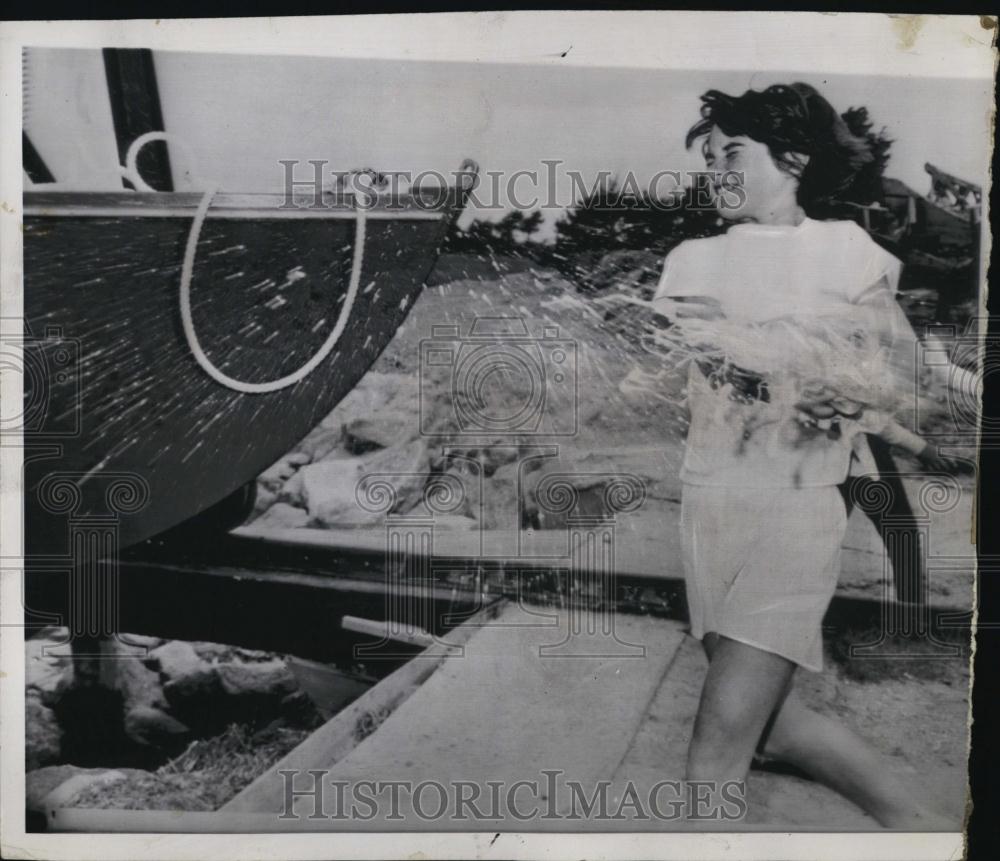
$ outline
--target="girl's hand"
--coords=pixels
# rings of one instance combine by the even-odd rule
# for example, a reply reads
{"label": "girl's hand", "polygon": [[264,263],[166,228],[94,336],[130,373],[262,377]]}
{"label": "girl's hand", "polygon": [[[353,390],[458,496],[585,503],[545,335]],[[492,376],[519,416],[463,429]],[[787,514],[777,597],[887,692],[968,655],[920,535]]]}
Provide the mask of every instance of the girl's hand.
{"label": "girl's hand", "polygon": [[847,398],[836,398],[828,402],[834,408],[837,414],[845,418],[852,419],[859,419],[864,411],[864,404]]}
{"label": "girl's hand", "polygon": [[864,404],[839,395],[835,390],[821,384],[817,384],[804,388],[795,406],[798,411],[815,420],[824,420],[836,418],[859,419],[864,409]]}
{"label": "girl's hand", "polygon": [[937,472],[953,473],[958,469],[959,465],[957,462],[941,454],[938,450],[937,446],[932,443],[928,442],[917,455],[922,464],[928,471]]}
{"label": "girl's hand", "polygon": [[795,419],[801,426],[829,432],[839,429],[841,420],[858,420],[864,411],[864,404],[838,395],[830,388],[820,385],[805,388],[799,401],[795,404],[796,414]]}

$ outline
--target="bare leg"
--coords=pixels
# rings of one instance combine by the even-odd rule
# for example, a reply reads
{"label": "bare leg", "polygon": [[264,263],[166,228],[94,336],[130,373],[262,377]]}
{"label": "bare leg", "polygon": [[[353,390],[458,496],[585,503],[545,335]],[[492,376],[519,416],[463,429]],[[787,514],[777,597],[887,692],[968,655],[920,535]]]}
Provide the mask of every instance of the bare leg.
{"label": "bare leg", "polygon": [[855,803],[886,827],[918,831],[955,830],[957,824],[919,803],[892,771],[892,764],[882,755],[840,723],[807,707],[794,691],[790,691],[778,709],[762,747],[764,754],[796,766],[818,781],[830,787]]}
{"label": "bare leg", "polygon": [[[706,637],[706,649],[709,653],[710,664],[703,689],[687,759],[687,780],[745,781],[751,760],[769,718],[785,693],[795,665],[782,657],[730,639],[711,634]],[[714,638],[711,646],[707,645],[709,637]]]}
{"label": "bare leg", "polygon": [[790,689],[795,665],[781,657],[710,632],[703,641],[710,662],[688,757],[688,780],[744,780],[755,749],[793,765],[844,795],[887,827],[917,830],[954,830],[955,824],[919,804],[893,775],[888,761],[839,723],[808,708]]}

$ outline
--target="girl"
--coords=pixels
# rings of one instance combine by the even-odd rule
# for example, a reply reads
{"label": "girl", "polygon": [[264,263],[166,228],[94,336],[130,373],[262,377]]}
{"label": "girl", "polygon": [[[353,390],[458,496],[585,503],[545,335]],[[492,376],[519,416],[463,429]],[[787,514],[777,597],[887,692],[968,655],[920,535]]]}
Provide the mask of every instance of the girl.
{"label": "girl", "polygon": [[[688,780],[744,781],[755,752],[793,764],[853,800],[885,826],[915,830],[953,829],[955,825],[918,803],[892,775],[888,762],[839,723],[806,707],[791,688],[795,668],[822,669],[821,623],[836,586],[847,512],[837,486],[846,481],[854,434],[865,430],[859,409],[828,392],[803,393],[782,385],[780,375],[765,386],[739,388],[692,362],[688,386],[690,425],[683,467],[682,540],[692,635],[702,640],[710,661],[688,754]],[[829,314],[852,320],[884,342],[905,334],[894,294],[902,264],[851,221],[820,221],[809,216],[842,191],[873,157],[866,142],[853,136],[831,105],[811,86],[798,83],[732,97],[714,90],[703,95],[702,119],[688,133],[687,146],[701,139],[719,213],[734,223],[724,235],[682,242],[668,255],[653,310],[683,324],[689,317],[757,327],[782,318],[820,319]]]}

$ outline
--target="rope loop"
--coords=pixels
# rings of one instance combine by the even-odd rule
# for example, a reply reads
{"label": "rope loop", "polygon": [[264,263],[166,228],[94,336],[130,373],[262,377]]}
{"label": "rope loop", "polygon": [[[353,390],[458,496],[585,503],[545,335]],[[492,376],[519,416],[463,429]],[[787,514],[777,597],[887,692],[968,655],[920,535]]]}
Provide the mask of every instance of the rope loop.
{"label": "rope loop", "polygon": [[[182,266],[179,296],[180,311],[183,331],[188,345],[197,363],[207,375],[229,389],[246,394],[263,394],[275,392],[293,385],[304,379],[329,357],[342,335],[350,316],[359,288],[363,265],[366,233],[366,210],[355,201],[355,232],[351,273],[346,297],[333,329],[317,352],[298,369],[278,379],[260,383],[253,383],[237,379],[221,371],[209,358],[202,347],[196,331],[191,308],[191,285],[198,241],[212,201],[218,190],[217,184],[201,182],[206,188],[202,195],[188,234]],[[171,135],[161,132],[151,132],[137,138],[130,147],[126,159],[126,166],[119,170],[139,191],[155,191],[139,176],[137,164],[138,152],[147,144],[155,140],[177,143],[191,156],[185,145]]]}

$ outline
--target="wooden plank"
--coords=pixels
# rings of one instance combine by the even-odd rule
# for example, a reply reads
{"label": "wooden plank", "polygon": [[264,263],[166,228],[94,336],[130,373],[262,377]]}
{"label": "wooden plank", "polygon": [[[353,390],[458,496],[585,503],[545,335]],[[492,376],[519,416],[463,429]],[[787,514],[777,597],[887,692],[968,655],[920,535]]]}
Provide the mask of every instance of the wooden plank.
{"label": "wooden plank", "polygon": [[[447,787],[455,780],[477,785],[483,798],[490,798],[489,781],[501,781],[506,790],[520,780],[547,782],[543,770],[556,770],[588,787],[612,777],[624,757],[650,703],[685,636],[682,624],[646,617],[615,615],[614,637],[605,636],[602,619],[589,612],[527,610],[512,603],[505,605],[498,618],[469,639],[461,659],[443,661],[421,686],[398,707],[372,736],[335,760],[318,756],[299,757],[297,787],[310,769],[327,771],[322,779],[351,786],[363,781],[406,781],[411,787],[430,780]],[[386,800],[371,820],[349,825],[371,830],[405,830],[426,826],[411,807],[411,795],[401,792],[396,816]],[[271,793],[259,793],[250,804],[228,805],[224,810],[270,810],[273,816],[284,813],[283,785],[275,774],[267,779]],[[434,821],[434,830],[468,830],[469,821],[446,819]],[[304,818],[313,812],[308,798],[287,812]],[[569,793],[561,793],[552,802],[562,815],[568,812]],[[484,826],[512,827],[518,824],[510,818]],[[575,626],[579,632],[558,645]]]}
{"label": "wooden plank", "polygon": [[[392,618],[403,633],[418,626],[435,632],[455,624],[454,614],[472,615],[481,604],[476,592],[417,582],[396,583],[388,580],[382,570],[373,570],[363,579],[351,575],[353,571],[363,573],[363,563],[346,557],[324,571],[268,570],[269,561],[263,552],[256,561],[259,568],[186,563],[122,562],[118,571],[117,630],[168,638],[224,642],[249,648],[289,653],[320,661],[337,662],[349,657],[354,643],[375,642],[363,634],[344,632],[340,623],[344,615],[376,620]],[[52,613],[37,620],[41,624],[65,623],[73,609],[65,562],[48,570],[32,567],[25,579],[25,605]],[[415,654],[423,647],[417,642],[411,646],[400,644],[392,651]],[[392,667],[382,662],[379,675]]]}
{"label": "wooden plank", "polygon": [[382,639],[388,639],[399,642],[426,648],[432,647],[435,642],[434,636],[421,629],[409,626],[403,629],[397,630],[400,626],[388,620],[374,620],[347,615],[341,618],[341,627],[346,631],[365,634]]}
{"label": "wooden plank", "polygon": [[284,769],[304,772],[311,768],[321,768],[331,766],[349,753],[364,740],[366,732],[373,728],[370,722],[393,712],[425,682],[449,655],[455,655],[493,615],[501,611],[503,602],[497,602],[482,610],[443,638],[447,645],[439,643],[429,647],[382,681],[337,715],[221,808],[224,813],[266,812],[281,811],[284,799],[284,778],[278,773]]}
{"label": "wooden plank", "polygon": [[280,819],[269,813],[235,813],[215,811],[132,810],[60,807],[46,810],[46,830],[54,832],[117,833],[159,834],[163,833],[202,834],[224,833],[231,834],[256,833],[312,832],[332,830],[329,820]]}
{"label": "wooden plank", "polygon": [[[81,192],[32,190],[24,193],[25,214],[46,216],[163,217],[192,217],[203,196],[203,192]],[[356,208],[350,200],[323,194],[318,205],[314,196],[295,193],[290,197],[275,193],[220,192],[213,197],[207,218],[249,218],[266,220],[288,218],[356,218]],[[439,220],[452,214],[454,199],[453,192],[442,205],[433,208],[417,203],[417,199],[407,195],[399,195],[391,200],[378,201],[365,211],[368,219]]]}
{"label": "wooden plank", "polygon": [[[568,530],[442,530],[433,532],[433,557],[437,559],[477,563],[501,562],[514,567],[544,569],[569,567],[572,558]],[[386,528],[329,529],[256,527],[251,525],[233,530],[232,536],[252,541],[311,549],[384,556],[386,550]],[[654,534],[641,534],[634,531],[622,532],[623,539],[615,544],[615,573],[627,577],[652,578],[666,582],[682,580],[679,536],[676,528],[665,528]],[[580,570],[586,572],[592,570],[584,566]]]}

